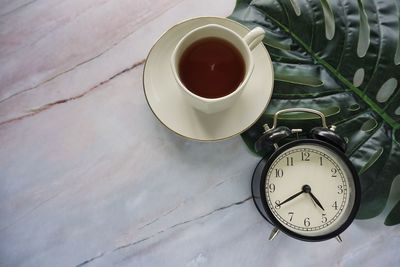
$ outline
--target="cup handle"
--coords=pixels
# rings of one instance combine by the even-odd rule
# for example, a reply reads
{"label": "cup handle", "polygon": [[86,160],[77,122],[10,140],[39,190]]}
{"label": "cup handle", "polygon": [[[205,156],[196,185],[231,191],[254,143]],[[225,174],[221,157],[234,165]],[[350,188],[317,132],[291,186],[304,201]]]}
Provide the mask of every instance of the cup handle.
{"label": "cup handle", "polygon": [[265,32],[261,27],[256,27],[244,36],[243,39],[247,44],[248,45],[250,50],[252,50],[263,40]]}

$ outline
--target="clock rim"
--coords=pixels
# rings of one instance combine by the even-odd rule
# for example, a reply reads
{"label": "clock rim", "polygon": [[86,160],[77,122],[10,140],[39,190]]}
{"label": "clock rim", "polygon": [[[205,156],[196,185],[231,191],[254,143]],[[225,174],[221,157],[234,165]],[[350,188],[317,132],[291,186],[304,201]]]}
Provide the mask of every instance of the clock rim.
{"label": "clock rim", "polygon": [[[262,205],[270,223],[286,234],[294,238],[305,241],[324,241],[335,237],[339,235],[348,228],[355,218],[360,206],[361,198],[361,187],[358,174],[351,162],[343,152],[334,146],[321,140],[313,139],[299,139],[301,140],[296,140],[279,147],[270,157],[266,156],[262,160],[267,159],[261,173],[260,191],[261,201]],[[355,195],[353,207],[349,215],[340,227],[329,233],[321,235],[311,236],[305,236],[292,231],[286,227],[274,216],[267,203],[265,190],[266,178],[267,173],[274,160],[287,150],[293,147],[305,144],[315,144],[323,146],[331,150],[339,157],[341,158],[348,167],[351,173],[354,184],[354,193]]]}

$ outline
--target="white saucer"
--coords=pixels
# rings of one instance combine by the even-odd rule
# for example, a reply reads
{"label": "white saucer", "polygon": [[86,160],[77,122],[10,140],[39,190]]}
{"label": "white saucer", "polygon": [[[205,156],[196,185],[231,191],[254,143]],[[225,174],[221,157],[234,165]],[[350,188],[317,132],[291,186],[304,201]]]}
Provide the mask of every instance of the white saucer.
{"label": "white saucer", "polygon": [[185,34],[193,29],[210,23],[222,25],[236,32],[242,36],[249,32],[248,28],[234,21],[225,18],[213,17],[199,17],[182,22],[174,26],[162,35],[150,51],[145,64],[143,76],[144,92],[149,106],[161,123],[177,134],[187,138],[202,141],[214,141],[228,138],[240,134],[254,124],[263,113],[272,95],[273,81],[273,66],[269,55],[264,45],[259,44],[253,51],[255,65],[253,73],[237,102],[230,108],[219,113],[207,114],[197,111],[185,101],[181,92],[173,76],[170,64],[170,58],[173,50],[178,42]]}

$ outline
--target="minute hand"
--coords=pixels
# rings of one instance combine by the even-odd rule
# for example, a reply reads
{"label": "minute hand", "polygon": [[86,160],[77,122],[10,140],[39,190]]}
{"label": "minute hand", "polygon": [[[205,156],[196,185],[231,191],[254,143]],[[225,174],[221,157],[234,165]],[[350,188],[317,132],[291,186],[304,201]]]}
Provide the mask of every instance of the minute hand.
{"label": "minute hand", "polygon": [[318,199],[313,195],[311,191],[309,193],[314,202],[323,210],[324,210],[323,206],[322,205]]}
{"label": "minute hand", "polygon": [[286,203],[295,198],[305,192],[303,190],[291,196],[284,201],[279,204],[278,206],[280,206]]}

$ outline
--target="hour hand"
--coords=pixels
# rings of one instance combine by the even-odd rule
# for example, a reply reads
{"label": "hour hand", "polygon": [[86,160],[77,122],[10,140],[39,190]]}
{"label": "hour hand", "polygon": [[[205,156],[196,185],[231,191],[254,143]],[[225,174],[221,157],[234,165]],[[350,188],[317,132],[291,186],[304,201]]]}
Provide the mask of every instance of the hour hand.
{"label": "hour hand", "polygon": [[303,190],[291,196],[279,204],[278,206],[280,206],[292,200],[303,193],[305,192]]}

